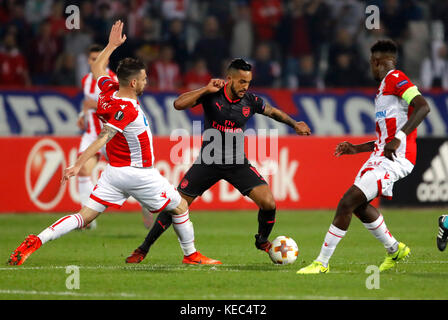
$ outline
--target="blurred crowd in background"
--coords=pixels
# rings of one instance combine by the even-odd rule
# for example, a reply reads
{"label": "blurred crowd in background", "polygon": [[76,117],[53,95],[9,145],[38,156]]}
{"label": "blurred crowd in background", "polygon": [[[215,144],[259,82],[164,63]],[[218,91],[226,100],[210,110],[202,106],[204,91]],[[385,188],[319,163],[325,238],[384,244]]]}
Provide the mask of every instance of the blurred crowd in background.
{"label": "blurred crowd in background", "polygon": [[[140,57],[148,67],[150,88],[161,90],[194,89],[206,84],[211,77],[224,77],[226,66],[233,57],[246,58],[253,66],[253,86],[261,87],[299,89],[304,88],[372,87],[377,85],[371,77],[369,66],[370,46],[378,39],[391,38],[399,45],[399,66],[421,89],[438,88],[448,89],[448,54],[447,50],[448,24],[448,0],[382,0],[372,1],[350,0],[120,0],[101,1],[64,0],[0,0],[0,85],[29,86],[33,85],[80,86],[82,77],[89,72],[86,50],[92,43],[106,45],[110,28],[115,20],[120,19],[125,22],[126,43],[111,57],[110,65],[113,71],[121,58],[128,56]],[[368,30],[365,25],[367,4],[380,7],[380,29]],[[71,4],[80,8],[80,29],[66,29],[66,8]]]}

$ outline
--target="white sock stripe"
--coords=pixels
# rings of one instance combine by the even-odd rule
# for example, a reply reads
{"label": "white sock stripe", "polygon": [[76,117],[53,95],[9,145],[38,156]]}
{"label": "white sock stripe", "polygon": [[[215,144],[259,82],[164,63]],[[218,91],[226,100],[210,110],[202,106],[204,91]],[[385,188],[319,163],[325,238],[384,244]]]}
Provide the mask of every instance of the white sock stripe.
{"label": "white sock stripe", "polygon": [[75,215],[72,215],[75,217],[77,221],[77,228],[80,228],[80,221],[76,213]]}
{"label": "white sock stripe", "polygon": [[81,215],[78,213],[79,214],[75,214],[76,219],[77,217],[78,223],[78,228],[83,228],[84,226],[84,221]]}
{"label": "white sock stripe", "polygon": [[173,219],[176,218],[174,219],[179,219],[184,217],[188,215],[189,215],[189,210],[186,211],[186,212],[180,215],[173,215]]}
{"label": "white sock stripe", "polygon": [[341,238],[345,236],[346,233],[347,232],[338,228],[332,224],[329,229],[328,232],[333,235]]}
{"label": "white sock stripe", "polygon": [[53,224],[49,227],[52,229],[58,225],[62,222],[70,217],[71,216],[65,216],[63,217],[58,220]]}
{"label": "white sock stripe", "polygon": [[381,242],[389,252],[391,248],[395,248],[395,245],[397,241],[393,236],[387,227],[386,222],[383,216],[380,213],[380,215],[374,222],[370,223],[364,223],[364,225],[369,232],[379,241]]}
{"label": "white sock stripe", "polygon": [[173,224],[182,224],[188,221],[189,219],[188,217],[187,219],[181,222],[174,222],[173,220]]}
{"label": "white sock stripe", "polygon": [[380,227],[384,222],[384,218],[380,213],[380,216],[374,222],[368,223],[363,223],[363,224],[366,228],[370,230],[374,230]]}

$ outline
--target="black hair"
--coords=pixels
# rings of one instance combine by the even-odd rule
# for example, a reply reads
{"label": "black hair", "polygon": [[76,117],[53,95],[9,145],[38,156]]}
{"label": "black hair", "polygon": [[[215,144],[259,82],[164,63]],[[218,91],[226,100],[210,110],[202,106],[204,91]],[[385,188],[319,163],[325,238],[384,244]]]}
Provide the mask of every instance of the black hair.
{"label": "black hair", "polygon": [[87,52],[89,54],[93,52],[101,52],[104,48],[104,47],[98,44],[93,44],[88,47]]}
{"label": "black hair", "polygon": [[376,52],[387,53],[389,53],[395,55],[397,54],[398,50],[397,44],[393,41],[388,39],[384,40],[379,40],[374,44],[372,45],[371,50],[370,48],[372,54]]}
{"label": "black hair", "polygon": [[231,61],[227,69],[228,71],[232,69],[236,70],[251,71],[252,68],[251,64],[250,64],[243,59],[241,58],[236,58]]}
{"label": "black hair", "polygon": [[145,64],[141,61],[139,59],[131,58],[125,58],[120,61],[118,65],[116,74],[118,79],[120,83],[124,83],[129,81],[131,80],[130,78],[140,72],[140,70],[145,69]]}

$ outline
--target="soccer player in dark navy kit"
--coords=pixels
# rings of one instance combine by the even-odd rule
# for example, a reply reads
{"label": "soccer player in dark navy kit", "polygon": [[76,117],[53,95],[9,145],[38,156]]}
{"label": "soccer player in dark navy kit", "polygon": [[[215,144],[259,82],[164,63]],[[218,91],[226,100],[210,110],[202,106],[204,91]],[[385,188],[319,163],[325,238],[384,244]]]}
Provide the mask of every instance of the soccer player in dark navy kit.
{"label": "soccer player in dark navy kit", "polygon": [[[259,208],[258,217],[258,232],[255,243],[256,248],[267,252],[271,245],[268,239],[275,221],[276,205],[272,192],[264,179],[250,163],[244,153],[244,128],[247,121],[256,113],[262,114],[292,127],[298,135],[311,135],[310,130],[306,123],[296,121],[280,110],[271,106],[261,98],[247,91],[252,79],[251,65],[242,59],[234,59],[228,67],[227,82],[221,79],[212,79],[207,86],[196,90],[184,93],[175,100],[174,107],[178,110],[183,110],[202,104],[204,111],[204,125],[203,142],[200,155],[181,181],[178,187],[179,192],[189,205],[199,196],[221,179],[226,180],[243,194],[253,200]],[[127,263],[139,263],[144,259],[150,247],[155,241],[171,224],[171,216],[165,212],[161,212],[145,240],[126,260]],[[216,145],[216,135],[221,136],[220,142]]]}

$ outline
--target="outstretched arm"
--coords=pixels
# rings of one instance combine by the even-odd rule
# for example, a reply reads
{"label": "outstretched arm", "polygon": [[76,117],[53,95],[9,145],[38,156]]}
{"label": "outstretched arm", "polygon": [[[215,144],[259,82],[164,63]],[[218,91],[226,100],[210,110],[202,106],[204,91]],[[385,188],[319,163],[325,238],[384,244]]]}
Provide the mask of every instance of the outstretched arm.
{"label": "outstretched arm", "polygon": [[411,100],[410,104],[414,109],[409,118],[402,128],[389,143],[386,144],[384,148],[384,156],[393,161],[393,156],[396,156],[396,151],[400,145],[402,140],[406,139],[406,136],[415,130],[419,124],[423,121],[426,116],[430,111],[430,108],[427,102],[422,95],[417,95]]}
{"label": "outstretched arm", "polygon": [[268,103],[266,101],[266,105],[263,114],[277,121],[284,123],[288,125],[294,129],[298,135],[308,135],[312,134],[310,129],[306,123],[302,121],[298,122],[291,118],[289,115],[282,111],[272,106]]}
{"label": "outstretched arm", "polygon": [[117,132],[117,130],[108,125],[104,125],[102,130],[95,141],[79,156],[74,165],[69,167],[64,170],[64,174],[62,179],[62,183],[65,183],[71,176],[76,176],[87,160],[96,155],[101,148],[109,141],[114,137]]}
{"label": "outstretched arm", "polygon": [[335,149],[334,154],[337,158],[338,157],[345,154],[355,154],[363,152],[370,152],[374,151],[375,145],[375,141],[370,141],[362,144],[356,145],[351,144],[350,142],[345,141],[343,142],[338,144]]}
{"label": "outstretched arm", "polygon": [[93,76],[97,79],[102,76],[108,76],[106,69],[111,55],[115,49],[119,47],[123,43],[124,43],[126,39],[126,35],[122,35],[123,28],[124,24],[119,20],[114,23],[111,30],[109,37],[109,41],[106,47],[100,53],[94,63],[92,64],[91,69]]}
{"label": "outstretched arm", "polygon": [[184,110],[196,106],[199,99],[204,95],[211,93],[217,92],[225,85],[225,81],[221,79],[211,79],[207,85],[207,86],[191,91],[185,93],[179,96],[174,102],[174,108],[177,110]]}

